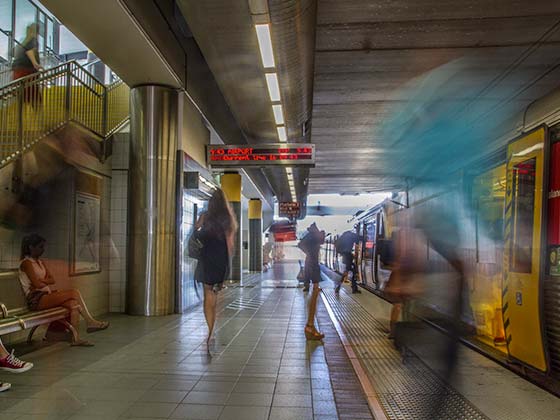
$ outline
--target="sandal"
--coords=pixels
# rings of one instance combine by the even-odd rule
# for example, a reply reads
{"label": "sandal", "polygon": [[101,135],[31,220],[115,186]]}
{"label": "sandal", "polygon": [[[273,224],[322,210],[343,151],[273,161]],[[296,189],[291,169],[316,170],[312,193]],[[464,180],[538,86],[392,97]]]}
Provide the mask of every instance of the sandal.
{"label": "sandal", "polygon": [[94,344],[86,340],[81,339],[71,343],[71,346],[86,347],[93,347],[94,345]]}
{"label": "sandal", "polygon": [[102,322],[101,321],[100,326],[94,327],[87,327],[87,333],[93,333],[95,332],[104,330],[108,328],[110,324],[109,322]]}

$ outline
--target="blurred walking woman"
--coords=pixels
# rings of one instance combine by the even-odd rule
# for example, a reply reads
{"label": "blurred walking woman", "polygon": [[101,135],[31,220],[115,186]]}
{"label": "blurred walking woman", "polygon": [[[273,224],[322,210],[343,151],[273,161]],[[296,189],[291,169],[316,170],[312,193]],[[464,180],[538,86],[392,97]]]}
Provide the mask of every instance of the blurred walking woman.
{"label": "blurred walking woman", "polygon": [[197,239],[201,242],[202,246],[195,273],[195,279],[204,284],[204,313],[208,327],[207,345],[211,340],[215,324],[216,312],[217,293],[228,276],[230,271],[230,261],[234,248],[234,239],[238,227],[232,210],[222,190],[218,188],[209,200],[207,212],[201,216],[195,225]]}
{"label": "blurred walking woman", "polygon": [[[12,64],[13,76],[13,80],[17,79],[37,73],[44,68],[40,64],[38,49],[38,23],[32,23],[27,26],[25,39],[19,44],[17,44],[14,50],[14,60]],[[41,102],[41,95],[38,86],[34,85],[29,81],[25,88],[24,101],[34,105]]]}

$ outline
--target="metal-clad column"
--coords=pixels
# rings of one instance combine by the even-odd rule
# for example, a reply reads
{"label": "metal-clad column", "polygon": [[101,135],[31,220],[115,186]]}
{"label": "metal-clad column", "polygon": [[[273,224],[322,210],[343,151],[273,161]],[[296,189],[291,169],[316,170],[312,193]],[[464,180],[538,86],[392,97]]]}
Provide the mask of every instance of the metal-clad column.
{"label": "metal-clad column", "polygon": [[129,242],[127,312],[131,314],[152,316],[174,313],[175,275],[176,193],[176,154],[178,142],[178,92],[172,88],[154,85],[137,87],[131,90],[131,142],[130,151],[128,237]]}
{"label": "metal-clad column", "polygon": [[253,271],[262,272],[262,201],[259,199],[250,199],[248,206],[249,230],[249,267],[250,271]]}
{"label": "metal-clad column", "polygon": [[241,281],[242,277],[241,240],[241,233],[242,229],[241,222],[241,188],[242,182],[241,175],[235,172],[225,172],[221,178],[221,187],[232,207],[235,213],[238,225],[238,229],[235,237],[234,254],[232,258],[232,264],[229,281]]}

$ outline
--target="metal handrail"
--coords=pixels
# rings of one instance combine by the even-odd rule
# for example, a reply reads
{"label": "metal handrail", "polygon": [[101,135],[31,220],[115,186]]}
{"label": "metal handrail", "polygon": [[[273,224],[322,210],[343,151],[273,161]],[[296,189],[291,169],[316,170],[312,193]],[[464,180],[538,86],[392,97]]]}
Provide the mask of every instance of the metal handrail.
{"label": "metal handrail", "polygon": [[102,83],[83,66],[73,60],[47,70],[23,77],[0,88],[0,168],[18,157],[40,140],[70,122],[77,123],[102,138],[109,136],[128,119],[128,102],[129,88],[121,80],[107,86]]}

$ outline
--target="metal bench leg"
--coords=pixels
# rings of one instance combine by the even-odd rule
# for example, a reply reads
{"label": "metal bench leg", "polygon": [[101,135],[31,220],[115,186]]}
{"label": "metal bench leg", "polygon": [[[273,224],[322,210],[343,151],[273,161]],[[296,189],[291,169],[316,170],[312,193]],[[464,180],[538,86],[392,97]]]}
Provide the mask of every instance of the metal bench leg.
{"label": "metal bench leg", "polygon": [[35,332],[39,326],[40,325],[35,325],[37,326],[32,327],[28,335],[27,342],[29,344],[33,343],[32,342],[32,338]]}
{"label": "metal bench leg", "polygon": [[77,331],[70,322],[69,322],[65,320],[61,320],[58,322],[61,322],[67,328],[68,328],[72,335],[72,342],[76,342],[79,340],[79,336]]}

